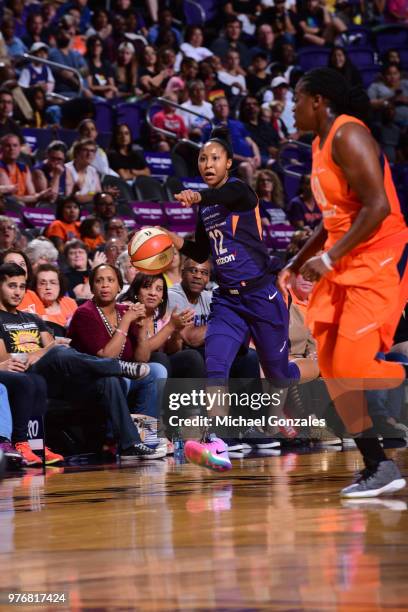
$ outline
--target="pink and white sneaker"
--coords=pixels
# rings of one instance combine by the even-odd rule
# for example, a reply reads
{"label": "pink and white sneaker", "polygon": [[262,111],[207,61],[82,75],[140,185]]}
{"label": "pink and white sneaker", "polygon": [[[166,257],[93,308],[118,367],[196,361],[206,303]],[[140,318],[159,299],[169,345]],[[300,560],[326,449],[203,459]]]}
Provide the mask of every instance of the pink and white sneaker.
{"label": "pink and white sneaker", "polygon": [[207,442],[200,442],[193,440],[186,441],[184,448],[184,453],[187,460],[194,464],[202,466],[217,472],[230,470],[232,465],[228,455],[228,448],[224,441],[212,434]]}

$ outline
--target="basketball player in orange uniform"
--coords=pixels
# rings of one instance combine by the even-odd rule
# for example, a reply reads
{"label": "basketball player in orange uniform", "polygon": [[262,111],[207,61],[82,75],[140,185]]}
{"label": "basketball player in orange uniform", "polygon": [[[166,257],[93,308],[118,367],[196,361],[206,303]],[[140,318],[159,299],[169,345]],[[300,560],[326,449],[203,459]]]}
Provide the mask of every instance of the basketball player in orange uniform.
{"label": "basketball player in orange uniform", "polygon": [[408,230],[402,216],[389,165],[365,124],[359,118],[369,106],[365,91],[350,88],[338,72],[328,68],[317,68],[303,76],[296,87],[294,112],[298,130],[315,132],[311,185],[315,198],[323,214],[323,222],[298,254],[279,275],[279,286],[285,295],[290,273],[300,271],[307,280],[318,281],[312,293],[306,319],[317,342],[319,366],[337,410],[361,452],[366,466],[354,483],[341,491],[343,497],[371,497],[400,490],[406,484],[395,463],[387,458],[372,428],[372,423],[367,411],[364,390],[396,387],[405,379],[405,366],[376,358],[377,352],[389,350],[395,330],[408,296],[406,275],[401,280],[397,265],[408,241]]}

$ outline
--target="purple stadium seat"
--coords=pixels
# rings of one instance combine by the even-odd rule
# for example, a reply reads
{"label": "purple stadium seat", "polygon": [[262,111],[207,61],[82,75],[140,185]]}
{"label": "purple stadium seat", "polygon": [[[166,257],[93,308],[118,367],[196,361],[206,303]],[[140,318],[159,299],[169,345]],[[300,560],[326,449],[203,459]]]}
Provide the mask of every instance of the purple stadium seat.
{"label": "purple stadium seat", "polygon": [[134,202],[129,204],[133,210],[136,222],[139,227],[160,225],[161,226],[165,226],[167,222],[167,219],[161,204],[154,202]]}
{"label": "purple stadium seat", "polygon": [[50,128],[23,128],[22,131],[25,140],[29,145],[34,154],[37,150],[45,150],[50,142],[56,138],[57,132]]}
{"label": "purple stadium seat", "polygon": [[195,0],[183,0],[183,6],[184,14],[186,21],[187,26],[194,25],[203,26],[206,21],[206,15],[205,11],[199,2]]}
{"label": "purple stadium seat", "polygon": [[115,123],[114,110],[112,106],[108,102],[102,101],[94,102],[95,112],[95,121],[97,128],[99,132],[112,132],[114,128]]}
{"label": "purple stadium seat", "polygon": [[[368,46],[370,42],[371,33],[370,29],[363,26],[352,26],[347,29],[347,34],[352,36],[359,35],[359,39],[357,40],[353,39],[353,42],[351,42],[352,47],[364,46]],[[346,46],[349,48],[349,45]]]}
{"label": "purple stadium seat", "polygon": [[408,48],[404,48],[406,49],[398,49],[399,55],[400,55],[401,63],[403,69],[408,70]]}
{"label": "purple stadium seat", "polygon": [[376,34],[376,44],[378,51],[382,54],[389,49],[394,48],[408,48],[408,26],[390,26],[385,29],[381,31]]}
{"label": "purple stadium seat", "polygon": [[165,153],[149,152],[145,152],[145,158],[148,166],[150,170],[152,176],[159,179],[164,179],[169,175],[173,174],[172,161],[170,155]]}
{"label": "purple stadium seat", "polygon": [[367,88],[376,80],[380,73],[380,66],[374,65],[368,66],[361,66],[359,69],[362,79],[364,87]]}
{"label": "purple stadium seat", "polygon": [[307,71],[313,68],[327,66],[329,58],[330,50],[329,48],[315,47],[305,47],[298,50],[298,60],[301,67],[303,71]]}
{"label": "purple stadium seat", "polygon": [[23,211],[23,216],[27,226],[41,229],[47,227],[51,222],[55,220],[55,212],[51,208],[43,207],[36,208],[28,208]]}
{"label": "purple stadium seat", "polygon": [[374,64],[375,59],[373,50],[368,47],[364,48],[360,47],[350,48],[346,51],[350,60],[356,67],[360,69],[360,67]]}
{"label": "purple stadium seat", "polygon": [[76,130],[72,130],[68,129],[58,128],[56,136],[57,140],[61,140],[68,146],[66,147],[70,148],[74,142],[75,141],[79,139],[79,134]]}
{"label": "purple stadium seat", "polygon": [[205,13],[206,22],[212,21],[215,17],[217,17],[219,13],[220,5],[219,0],[200,0],[200,4],[203,9],[204,9]]}
{"label": "purple stadium seat", "polygon": [[194,231],[196,224],[196,211],[192,208],[186,208],[177,202],[165,202],[163,206],[168,222],[168,227],[173,231],[179,231],[180,229],[186,233]]}
{"label": "purple stadium seat", "polygon": [[297,195],[299,187],[300,181],[300,177],[296,177],[285,174],[283,178],[283,182],[285,194],[285,202],[288,203],[291,199]]}
{"label": "purple stadium seat", "polygon": [[139,139],[140,135],[141,112],[140,107],[135,103],[121,103],[116,108],[117,117],[116,121],[117,125],[124,123],[128,125],[131,131],[133,140]]}

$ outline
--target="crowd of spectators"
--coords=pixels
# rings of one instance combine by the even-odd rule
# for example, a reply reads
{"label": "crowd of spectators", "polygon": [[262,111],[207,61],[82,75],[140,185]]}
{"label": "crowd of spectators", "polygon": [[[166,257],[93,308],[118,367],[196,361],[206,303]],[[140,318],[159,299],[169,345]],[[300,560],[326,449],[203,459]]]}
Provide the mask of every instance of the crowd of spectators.
{"label": "crowd of spectators", "polygon": [[[300,157],[289,160],[300,179],[290,194],[276,156],[288,139],[310,144],[310,135],[298,132],[292,115],[294,88],[303,71],[302,49],[327,51],[326,64],[344,75],[351,85],[363,85],[365,68],[350,59],[354,50],[371,48],[378,75],[366,87],[372,109],[372,129],[391,162],[401,167],[408,161],[408,89],[406,49],[390,48],[381,54],[374,44],[374,28],[390,25],[408,27],[408,14],[404,2],[335,2],[331,0],[257,0],[216,2],[216,16],[204,25],[185,25],[183,2],[114,0],[108,9],[91,0],[28,2],[5,0],[0,32],[0,235],[1,263],[19,265],[26,275],[27,289],[19,310],[37,315],[55,337],[71,336],[73,347],[95,356],[150,362],[152,379],[171,377],[205,377],[204,340],[211,299],[211,261],[201,264],[175,256],[171,270],[155,278],[142,276],[131,266],[126,248],[131,236],[123,206],[127,188],[151,173],[145,151],[169,155],[180,140],[201,143],[208,138],[212,125],[227,125],[234,147],[233,172],[254,186],[259,196],[262,223],[271,253],[285,260],[322,220],[311,191],[309,171]],[[116,388],[111,392],[130,396],[130,408],[158,422],[160,401],[148,387],[133,380],[125,391]],[[117,119],[109,134],[98,134],[97,106],[102,103],[114,110],[125,102],[138,109],[137,121]],[[299,279],[293,279],[294,338],[303,337],[306,354],[314,355],[299,328],[309,288]],[[257,353],[251,348],[238,355],[231,375],[246,378],[260,376]],[[61,127],[71,132],[70,142],[52,137],[45,148],[32,148],[24,128],[45,128],[54,134]],[[39,232],[18,223],[26,210],[40,206],[49,209],[55,218]],[[197,149],[185,142],[178,150],[193,178],[197,173],[194,169]],[[160,95],[164,102],[151,108],[152,129],[144,119],[150,101]],[[59,68],[41,63],[44,59],[60,64]],[[33,57],[28,61],[22,58],[24,52]],[[122,334],[113,333],[120,324]]]}

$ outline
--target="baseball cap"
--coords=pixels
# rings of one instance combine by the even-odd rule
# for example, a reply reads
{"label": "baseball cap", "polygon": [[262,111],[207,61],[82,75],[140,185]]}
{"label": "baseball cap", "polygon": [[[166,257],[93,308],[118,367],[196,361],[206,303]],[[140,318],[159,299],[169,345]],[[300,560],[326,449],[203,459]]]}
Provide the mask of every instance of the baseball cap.
{"label": "baseball cap", "polygon": [[49,49],[48,45],[43,42],[36,42],[34,43],[33,43],[29,50],[30,54],[36,53],[37,52],[42,49],[45,49],[47,52]]}
{"label": "baseball cap", "polygon": [[289,87],[288,83],[285,78],[281,76],[278,76],[274,78],[271,83],[271,88],[275,88],[284,85],[287,87]]}

